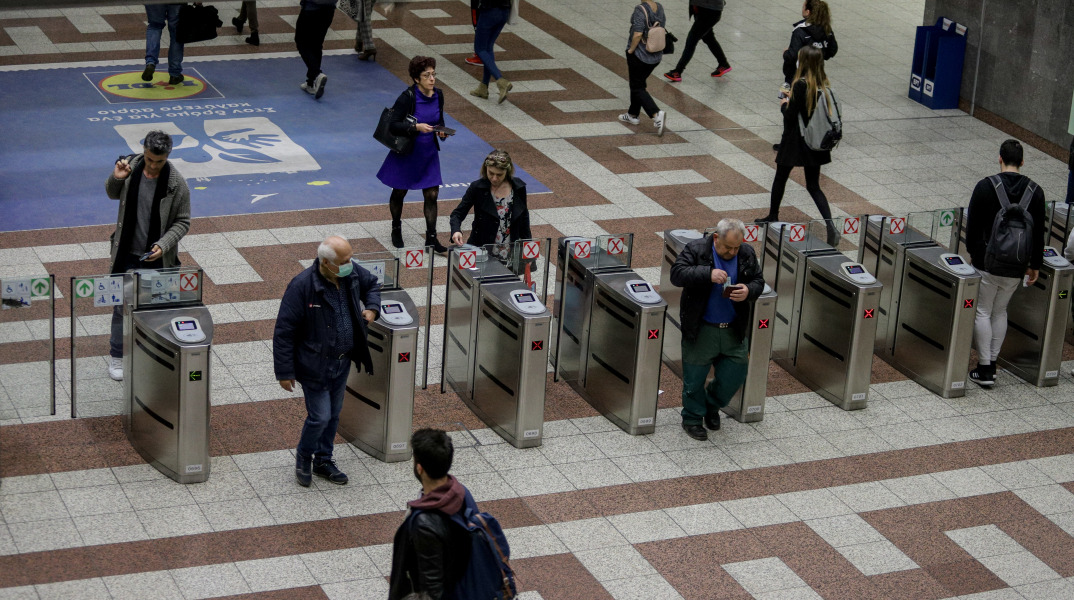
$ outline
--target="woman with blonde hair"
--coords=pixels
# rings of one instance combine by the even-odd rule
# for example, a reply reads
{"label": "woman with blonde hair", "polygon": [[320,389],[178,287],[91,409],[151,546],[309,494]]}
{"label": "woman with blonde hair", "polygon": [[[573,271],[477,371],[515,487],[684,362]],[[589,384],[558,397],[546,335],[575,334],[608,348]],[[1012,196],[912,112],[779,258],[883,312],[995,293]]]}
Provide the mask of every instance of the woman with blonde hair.
{"label": "woman with blonde hair", "polygon": [[824,68],[823,52],[812,46],[804,46],[799,50],[797,70],[789,96],[780,100],[784,123],[784,127],[779,150],[776,156],[776,173],[771,189],[770,209],[768,215],[755,221],[761,223],[776,221],[788,178],[794,167],[803,167],[805,174],[806,188],[824,219],[828,220],[828,232],[829,244],[836,240],[835,230],[831,222],[831,213],[828,201],[819,184],[821,166],[831,162],[830,151],[813,150],[808,147],[800,130],[799,117],[807,124],[821,101],[829,103],[829,113],[833,110],[830,93],[822,93],[830,87]]}
{"label": "woman with blonde hair", "polygon": [[474,209],[474,219],[471,232],[465,243],[477,246],[496,244],[505,247],[500,258],[506,258],[506,245],[521,239],[531,238],[530,223],[526,199],[526,185],[522,180],[515,177],[513,163],[507,151],[498,149],[487,155],[480,169],[481,178],[471,183],[459,204],[450,215],[451,241],[456,245],[463,244],[462,223],[470,211]]}

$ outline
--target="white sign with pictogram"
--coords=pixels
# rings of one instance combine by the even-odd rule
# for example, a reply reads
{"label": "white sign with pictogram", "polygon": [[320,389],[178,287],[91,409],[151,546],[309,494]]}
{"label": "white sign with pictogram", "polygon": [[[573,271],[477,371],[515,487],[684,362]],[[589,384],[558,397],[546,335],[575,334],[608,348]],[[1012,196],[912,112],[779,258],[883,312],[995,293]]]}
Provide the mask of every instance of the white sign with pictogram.
{"label": "white sign with pictogram", "polygon": [[84,278],[80,279],[76,279],[74,285],[74,293],[77,298],[88,298],[93,296],[94,292],[94,280],[91,278]]}
{"label": "white sign with pictogram", "polygon": [[905,230],[905,218],[901,217],[892,217],[889,222],[889,234],[902,234]]}
{"label": "white sign with pictogram", "polygon": [[845,217],[843,224],[843,234],[846,235],[859,233],[860,223],[860,217]]}
{"label": "white sign with pictogram", "polygon": [[179,289],[183,292],[191,292],[198,291],[200,284],[200,280],[197,273],[186,273],[180,275]]}
{"label": "white sign with pictogram", "polygon": [[424,250],[407,250],[405,256],[405,263],[407,268],[419,268],[423,267],[424,261]]}
{"label": "white sign with pictogram", "polygon": [[789,238],[791,242],[800,242],[804,241],[805,237],[805,225],[799,224],[794,224],[796,225],[791,225],[790,229]]}
{"label": "white sign with pictogram", "polygon": [[3,281],[2,294],[2,305],[4,309],[30,306],[31,302],[31,279],[10,279]]}
{"label": "white sign with pictogram", "polygon": [[573,247],[573,255],[575,259],[584,259],[589,257],[591,253],[592,241],[590,240],[582,240],[574,242]]}
{"label": "white sign with pictogram", "polygon": [[540,257],[540,242],[536,241],[524,241],[522,248],[522,255],[524,259],[534,259]]}
{"label": "white sign with pictogram", "polygon": [[462,251],[458,252],[458,257],[459,268],[473,269],[476,268],[476,258],[477,252],[473,250],[466,251]]}
{"label": "white sign with pictogram", "polygon": [[121,276],[94,279],[94,307],[100,307],[121,305],[123,301],[123,279]]}
{"label": "white sign with pictogram", "polygon": [[955,220],[955,210],[945,210],[940,212],[939,218],[939,222],[941,226],[946,227],[952,226]]}
{"label": "white sign with pictogram", "polygon": [[607,253],[611,255],[618,255],[625,252],[626,246],[625,238],[621,237],[610,237],[607,242]]}
{"label": "white sign with pictogram", "polygon": [[757,225],[746,225],[745,230],[746,231],[744,239],[745,242],[755,242],[759,241],[759,230],[761,228]]}

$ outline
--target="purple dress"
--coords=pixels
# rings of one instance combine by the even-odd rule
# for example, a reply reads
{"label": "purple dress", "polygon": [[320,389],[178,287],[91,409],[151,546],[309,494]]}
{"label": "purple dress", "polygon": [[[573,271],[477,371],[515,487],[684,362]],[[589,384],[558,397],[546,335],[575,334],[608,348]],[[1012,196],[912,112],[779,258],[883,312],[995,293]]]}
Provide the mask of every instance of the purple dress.
{"label": "purple dress", "polygon": [[[436,133],[418,133],[414,141],[412,152],[406,155],[400,155],[390,151],[377,174],[378,179],[386,185],[394,189],[425,189],[442,185],[442,179],[436,138]],[[440,121],[440,113],[438,97],[436,93],[429,97],[416,90],[415,118],[418,123],[435,124]]]}

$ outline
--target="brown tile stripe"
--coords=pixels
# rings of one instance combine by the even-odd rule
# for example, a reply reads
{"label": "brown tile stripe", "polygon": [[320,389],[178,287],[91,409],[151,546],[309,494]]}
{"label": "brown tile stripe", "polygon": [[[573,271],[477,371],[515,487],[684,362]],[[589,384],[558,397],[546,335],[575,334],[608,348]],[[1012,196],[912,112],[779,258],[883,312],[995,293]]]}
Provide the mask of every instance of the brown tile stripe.
{"label": "brown tile stripe", "polygon": [[244,594],[228,596],[219,598],[218,600],[328,600],[328,597],[320,585],[310,586]]}
{"label": "brown tile stripe", "polygon": [[[734,472],[614,486],[539,496],[483,502],[482,506],[511,528],[821,488],[1065,454],[1074,442],[1074,428],[1065,429]],[[0,587],[5,587],[257,559],[389,542],[402,513],[396,512],[294,524],[0,557]],[[965,523],[994,522],[1032,551],[1052,554],[1046,562],[1062,574],[1074,574],[1074,542],[1010,492],[863,514],[864,518],[925,565],[944,565],[959,556],[940,544],[933,530],[959,528]],[[775,548],[785,538],[802,536],[772,535],[762,547]],[[745,535],[743,531],[720,535]]]}

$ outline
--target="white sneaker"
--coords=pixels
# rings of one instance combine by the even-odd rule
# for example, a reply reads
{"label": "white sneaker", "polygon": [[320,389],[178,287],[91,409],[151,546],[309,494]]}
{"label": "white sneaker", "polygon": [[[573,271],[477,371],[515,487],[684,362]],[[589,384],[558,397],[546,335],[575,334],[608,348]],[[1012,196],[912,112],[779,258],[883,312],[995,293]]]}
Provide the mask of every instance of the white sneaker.
{"label": "white sneaker", "polygon": [[657,136],[662,136],[664,132],[666,120],[666,116],[664,111],[658,111],[653,118],[653,123],[657,131]]}
{"label": "white sneaker", "polygon": [[301,89],[306,92],[310,94],[314,94],[314,87],[306,82],[304,81],[300,86]]}
{"label": "white sneaker", "polygon": [[110,356],[108,370],[110,378],[116,381],[123,381],[123,360],[124,359]]}
{"label": "white sneaker", "polygon": [[639,118],[631,116],[627,113],[623,113],[618,116],[618,120],[621,122],[633,125],[641,124]]}
{"label": "white sneaker", "polygon": [[315,99],[319,99],[323,96],[327,80],[327,76],[323,73],[317,75],[314,81],[313,88],[313,92]]}

